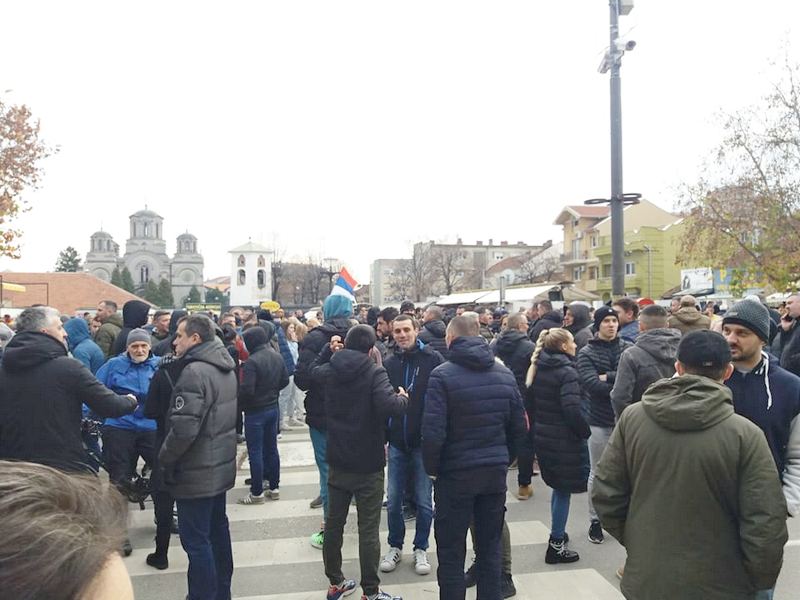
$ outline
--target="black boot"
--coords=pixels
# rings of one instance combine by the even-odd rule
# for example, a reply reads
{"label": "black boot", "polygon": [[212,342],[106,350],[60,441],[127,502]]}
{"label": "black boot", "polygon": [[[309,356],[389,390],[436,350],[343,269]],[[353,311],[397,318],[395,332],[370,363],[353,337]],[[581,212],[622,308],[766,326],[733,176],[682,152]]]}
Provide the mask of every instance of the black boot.
{"label": "black boot", "polygon": [[166,570],[169,566],[168,559],[166,551],[160,552],[157,549],[156,552],[149,554],[146,558],[146,562],[148,565],[160,570]]}
{"label": "black boot", "polygon": [[502,573],[501,578],[501,594],[503,599],[506,599],[515,596],[517,592],[513,581],[511,573]]}
{"label": "black boot", "polygon": [[467,588],[474,587],[477,582],[477,568],[476,563],[474,560],[472,564],[464,574],[465,578],[465,587]]}
{"label": "black boot", "polygon": [[557,539],[550,537],[545,559],[547,564],[572,563],[578,561],[579,557],[578,553],[568,549],[566,541],[563,539]]}

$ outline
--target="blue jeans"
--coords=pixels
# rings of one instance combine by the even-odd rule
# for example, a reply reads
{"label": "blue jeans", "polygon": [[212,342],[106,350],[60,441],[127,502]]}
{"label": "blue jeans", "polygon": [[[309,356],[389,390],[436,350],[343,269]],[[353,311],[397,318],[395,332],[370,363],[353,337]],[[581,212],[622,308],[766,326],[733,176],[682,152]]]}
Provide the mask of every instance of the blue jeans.
{"label": "blue jeans", "polygon": [[757,591],[755,595],[754,600],[772,600],[773,598],[774,588],[769,590],[763,590]]}
{"label": "blue jeans", "polygon": [[551,496],[551,537],[559,540],[564,538],[566,524],[568,519],[571,495],[569,492],[565,492],[553,489]]}
{"label": "blue jeans", "polygon": [[326,460],[327,436],[326,432],[321,431],[309,426],[309,428],[315,459],[319,473],[320,495],[323,502],[323,511],[324,519],[327,519],[329,506],[328,501],[328,464]]}
{"label": "blue jeans", "polygon": [[281,417],[278,405],[245,413],[245,433],[250,465],[251,481],[251,494],[257,496],[263,494],[263,480],[267,478],[271,490],[277,489],[279,485],[280,473],[280,460],[277,443],[278,425]]}
{"label": "blue jeans", "polygon": [[179,517],[178,524],[181,543],[188,556],[189,562],[187,575],[188,585],[188,599],[193,600],[231,600],[231,582],[233,571],[233,561],[229,525],[226,513],[226,492],[213,497],[196,499],[176,499]]}
{"label": "blue jeans", "polygon": [[423,465],[421,448],[404,451],[390,444],[388,455],[388,504],[387,509],[389,533],[388,538],[388,546],[402,549],[405,536],[405,524],[402,507],[406,483],[409,470],[411,470],[414,481],[415,496],[414,500],[417,506],[416,521],[416,531],[414,541],[414,549],[420,549],[427,550],[433,515],[432,496],[432,482],[426,473]]}

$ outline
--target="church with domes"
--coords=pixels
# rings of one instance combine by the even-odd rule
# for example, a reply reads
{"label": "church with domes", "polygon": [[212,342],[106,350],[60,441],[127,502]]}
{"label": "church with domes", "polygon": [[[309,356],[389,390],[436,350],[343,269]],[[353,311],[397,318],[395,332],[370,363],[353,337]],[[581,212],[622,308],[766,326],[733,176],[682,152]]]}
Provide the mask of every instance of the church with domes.
{"label": "church with domes", "polygon": [[197,237],[187,232],[177,237],[176,253],[171,259],[167,254],[166,242],[163,238],[163,217],[146,208],[130,215],[130,236],[126,242],[125,253],[120,257],[120,247],[108,232],[99,231],[91,235],[90,242],[90,249],[86,256],[84,269],[104,281],[110,281],[114,268],[128,268],[137,289],[142,288],[152,279],[157,285],[163,278],[171,283],[173,297],[178,304],[187,296],[194,285],[204,298],[203,277],[203,258],[197,250]]}

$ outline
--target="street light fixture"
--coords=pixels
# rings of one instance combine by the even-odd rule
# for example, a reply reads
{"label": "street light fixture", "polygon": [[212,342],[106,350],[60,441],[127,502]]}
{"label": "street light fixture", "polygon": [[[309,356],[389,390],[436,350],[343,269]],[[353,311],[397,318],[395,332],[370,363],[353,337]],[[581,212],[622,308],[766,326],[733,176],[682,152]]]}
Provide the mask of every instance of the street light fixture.
{"label": "street light fixture", "polygon": [[610,43],[598,70],[602,73],[610,72],[610,125],[611,199],[589,199],[585,204],[609,203],[611,208],[612,279],[612,297],[621,297],[625,294],[624,275],[624,234],[623,209],[626,204],[638,203],[642,194],[623,194],[622,159],[621,101],[620,69],[622,54],[635,48],[636,42],[619,38],[619,16],[629,14],[633,7],[633,0],[609,0],[610,22]]}

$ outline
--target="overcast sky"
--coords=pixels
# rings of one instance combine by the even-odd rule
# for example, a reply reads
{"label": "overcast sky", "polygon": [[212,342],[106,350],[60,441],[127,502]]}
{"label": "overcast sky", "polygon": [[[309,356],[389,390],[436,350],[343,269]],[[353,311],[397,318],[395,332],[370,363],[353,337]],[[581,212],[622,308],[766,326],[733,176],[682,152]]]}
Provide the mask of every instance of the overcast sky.
{"label": "overcast sky", "polygon": [[[609,194],[608,76],[596,73],[608,40],[608,6],[605,0],[473,2],[457,1],[150,2],[27,1],[4,1],[0,87],[5,102],[28,104],[41,121],[44,138],[62,151],[47,160],[41,189],[27,195],[33,210],[17,221],[24,232],[21,260],[0,259],[0,270],[52,270],[59,251],[72,244],[85,256],[91,233],[103,227],[124,249],[129,215],[147,205],[164,217],[169,254],[175,251],[174,237],[187,230],[198,236],[207,278],[229,274],[228,250],[251,239],[276,247],[281,256],[339,257],[362,284],[368,282],[370,261],[407,255],[414,240],[490,239],[539,243],[561,235],[552,224],[561,206]],[[715,114],[742,107],[766,92],[775,72],[770,66],[800,24],[800,1],[703,0],[698,2],[638,0],[632,14],[621,18],[621,32],[638,43],[624,58],[622,71],[625,192],[639,192],[665,208],[672,208],[679,185],[695,178],[701,161],[720,138]]]}

